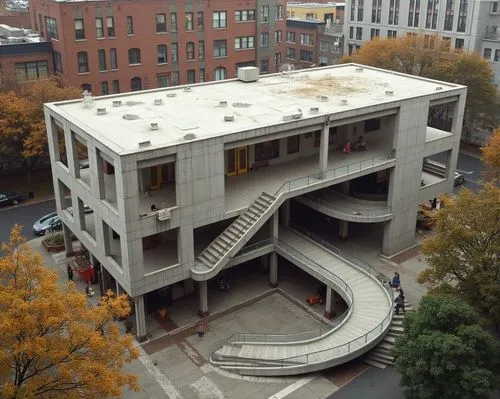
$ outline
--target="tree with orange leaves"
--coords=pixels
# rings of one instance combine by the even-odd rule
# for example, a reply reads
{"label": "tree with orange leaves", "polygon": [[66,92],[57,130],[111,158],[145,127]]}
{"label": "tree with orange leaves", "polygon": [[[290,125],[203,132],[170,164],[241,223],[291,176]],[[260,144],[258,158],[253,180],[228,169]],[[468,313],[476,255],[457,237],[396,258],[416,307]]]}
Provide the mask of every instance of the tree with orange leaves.
{"label": "tree with orange leaves", "polygon": [[486,145],[481,148],[482,154],[481,158],[483,162],[488,168],[487,173],[487,177],[494,179],[498,182],[500,178],[500,128],[497,128],[490,136]]}
{"label": "tree with orange leaves", "polygon": [[0,397],[5,398],[97,398],[121,396],[121,387],[126,386],[138,391],[137,378],[122,371],[123,365],[138,357],[138,352],[133,343],[131,336],[120,332],[114,318],[127,316],[130,312],[130,305],[125,295],[115,296],[110,292],[102,297],[98,307],[89,306],[86,295],[78,291],[71,281],[63,290],[56,285],[56,274],[43,266],[40,255],[31,253],[21,235],[21,226],[14,226],[11,233],[10,242],[2,246],[7,256],[0,259]]}

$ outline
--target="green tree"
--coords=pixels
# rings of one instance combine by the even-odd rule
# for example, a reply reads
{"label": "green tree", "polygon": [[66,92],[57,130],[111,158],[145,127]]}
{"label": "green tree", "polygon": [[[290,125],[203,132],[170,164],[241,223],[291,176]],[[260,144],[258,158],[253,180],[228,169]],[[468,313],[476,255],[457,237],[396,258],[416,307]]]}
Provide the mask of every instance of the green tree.
{"label": "green tree", "polygon": [[401,373],[401,385],[405,387],[406,397],[410,399],[451,399],[462,398],[487,399],[498,382],[500,348],[497,341],[478,324],[478,317],[468,304],[458,298],[428,295],[423,298],[417,311],[406,313],[404,335],[397,339],[394,350],[397,370]]}

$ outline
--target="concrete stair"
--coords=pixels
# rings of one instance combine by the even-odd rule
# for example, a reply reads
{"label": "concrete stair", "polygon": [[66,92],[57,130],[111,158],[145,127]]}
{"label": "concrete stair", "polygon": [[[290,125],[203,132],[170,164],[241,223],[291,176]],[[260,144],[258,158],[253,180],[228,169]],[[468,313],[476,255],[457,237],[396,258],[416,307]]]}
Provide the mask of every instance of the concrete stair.
{"label": "concrete stair", "polygon": [[[195,273],[199,278],[192,277],[198,280],[205,280],[212,277],[229,261],[234,254],[244,246],[247,240],[242,240],[247,233],[251,237],[261,225],[265,223],[269,216],[273,214],[272,209],[279,205],[274,197],[264,192],[250,205],[250,207],[243,213],[213,241],[208,245],[198,257],[194,270]],[[267,213],[267,217],[262,217]],[[204,275],[206,277],[199,277]]]}

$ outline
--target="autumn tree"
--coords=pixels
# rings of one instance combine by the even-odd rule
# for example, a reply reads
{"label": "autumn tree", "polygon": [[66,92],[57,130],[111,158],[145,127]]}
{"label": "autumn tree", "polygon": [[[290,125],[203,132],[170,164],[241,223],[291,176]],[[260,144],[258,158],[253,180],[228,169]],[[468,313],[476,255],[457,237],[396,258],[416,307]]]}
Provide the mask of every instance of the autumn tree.
{"label": "autumn tree", "polygon": [[422,272],[418,279],[419,283],[424,284],[433,292],[445,292],[465,299],[473,306],[485,313],[496,323],[500,323],[500,187],[491,183],[485,183],[479,191],[475,193],[467,189],[463,189],[455,196],[446,196],[442,198],[444,206],[436,214],[435,234],[425,239],[421,245],[421,249],[427,260],[429,268]]}
{"label": "autumn tree", "polygon": [[[500,114],[500,103],[498,91],[493,82],[494,73],[489,63],[478,54],[465,52],[456,50],[450,51],[450,42],[437,36],[417,35],[398,38],[376,38],[366,43],[355,53],[348,57],[344,57],[341,62],[353,62],[391,70],[468,86],[467,98],[464,119],[463,129],[466,134],[477,128],[491,129],[497,126],[498,118]],[[431,109],[430,118],[434,118],[443,113],[443,106]]]}
{"label": "autumn tree", "polygon": [[138,354],[130,335],[121,334],[114,318],[127,316],[130,312],[130,304],[125,296],[113,296],[111,292],[104,296],[96,308],[88,304],[86,295],[78,291],[72,282],[62,289],[56,285],[56,273],[43,267],[40,254],[32,254],[22,238],[20,226],[13,226],[9,243],[2,246],[6,254],[0,261],[0,397],[7,399],[16,398],[89,398],[120,397],[123,385],[138,390],[135,376],[124,373],[122,369],[125,363],[137,358]]}
{"label": "autumn tree", "polygon": [[394,351],[396,368],[401,373],[401,384],[405,389],[405,396],[410,399],[446,399],[465,398],[488,399],[492,391],[498,384],[497,376],[500,369],[500,350],[498,342],[486,331],[480,327],[478,318],[472,307],[462,300],[451,297],[428,295],[423,297],[417,310],[406,314],[404,325],[405,329],[404,335],[396,340]]}
{"label": "autumn tree", "polygon": [[492,179],[496,179],[498,184],[500,177],[500,128],[497,128],[490,136],[486,145],[481,148],[482,155],[481,157],[482,161],[488,168],[486,176]]}

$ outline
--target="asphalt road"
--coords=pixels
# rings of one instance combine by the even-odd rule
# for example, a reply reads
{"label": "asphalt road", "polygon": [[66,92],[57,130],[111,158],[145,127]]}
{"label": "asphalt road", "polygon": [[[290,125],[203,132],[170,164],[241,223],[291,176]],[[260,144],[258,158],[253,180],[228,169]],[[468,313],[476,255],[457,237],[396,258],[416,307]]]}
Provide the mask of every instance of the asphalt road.
{"label": "asphalt road", "polygon": [[[484,166],[479,158],[475,156],[460,153],[458,158],[457,167],[457,172],[461,173],[465,178],[465,183],[461,186],[455,187],[455,192],[459,190],[461,187],[465,187],[475,191],[479,188],[479,182],[482,178],[481,175],[484,169]],[[436,161],[441,163],[445,163],[445,159],[446,155],[443,153],[431,156],[430,158]]]}

